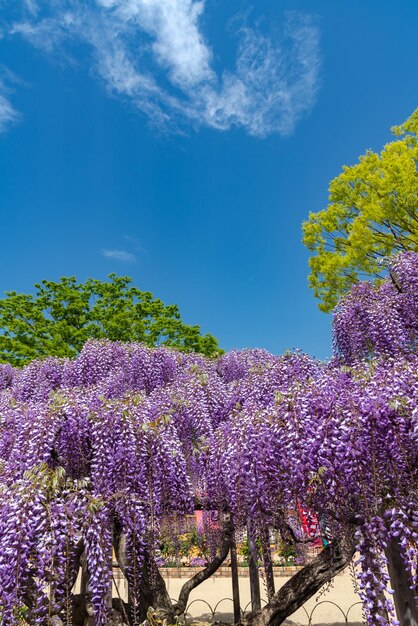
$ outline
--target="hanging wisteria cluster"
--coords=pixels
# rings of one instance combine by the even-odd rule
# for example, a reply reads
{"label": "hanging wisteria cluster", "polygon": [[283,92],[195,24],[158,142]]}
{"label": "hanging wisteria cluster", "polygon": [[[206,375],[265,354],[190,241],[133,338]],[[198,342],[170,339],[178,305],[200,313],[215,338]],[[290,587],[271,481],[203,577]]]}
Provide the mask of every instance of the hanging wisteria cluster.
{"label": "hanging wisteria cluster", "polygon": [[408,353],[415,350],[418,337],[418,253],[407,252],[395,256],[388,260],[390,278],[377,283],[363,282],[354,286],[349,294],[341,300],[335,311],[333,328],[334,332],[334,349],[337,354],[342,356],[345,362],[352,363],[371,356],[391,356]]}
{"label": "hanging wisteria cluster", "polygon": [[[358,581],[368,625],[396,624],[386,557],[387,546],[396,543],[409,586],[416,585],[418,529],[417,494],[418,462],[418,356],[414,350],[418,316],[418,255],[407,254],[392,261],[393,278],[377,288],[359,284],[340,306],[335,319],[335,344],[338,357],[327,365],[296,352],[277,357],[263,350],[232,351],[215,361],[162,348],[106,342],[88,342],[78,358],[37,360],[20,371],[7,365],[0,367],[0,608],[2,624],[83,624],[87,604],[92,607],[96,626],[112,623],[112,548],[119,559],[129,585],[129,601],[121,608],[124,622],[138,625],[146,616],[146,609],[164,597],[155,559],[163,525],[166,533],[168,521],[192,512],[197,505],[222,519],[213,553],[221,554],[230,529],[250,526],[262,542],[266,529],[274,527],[288,538],[292,517],[299,503],[311,508],[326,525],[331,539],[327,551],[335,555],[343,544],[359,554]],[[76,578],[81,576],[81,593],[76,593]]]}

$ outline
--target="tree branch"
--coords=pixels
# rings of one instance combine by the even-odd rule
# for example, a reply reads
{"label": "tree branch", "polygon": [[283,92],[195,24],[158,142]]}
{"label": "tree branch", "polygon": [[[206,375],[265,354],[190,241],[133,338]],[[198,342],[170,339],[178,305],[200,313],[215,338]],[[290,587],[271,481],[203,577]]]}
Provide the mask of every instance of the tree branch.
{"label": "tree branch", "polygon": [[221,548],[219,556],[215,557],[205,568],[196,574],[183,585],[179,597],[178,601],[174,606],[175,615],[181,615],[186,609],[187,604],[191,591],[215,573],[226,559],[230,549],[233,529],[231,516],[226,514],[225,518],[223,542]]}
{"label": "tree branch", "polygon": [[324,548],[321,553],[288,581],[274,596],[271,602],[259,611],[250,614],[244,621],[246,626],[278,626],[316,593],[338,573],[344,569],[351,561],[355,552],[355,545],[351,533],[349,538],[345,538]]}
{"label": "tree branch", "polygon": [[285,529],[286,527],[286,532],[290,535],[292,539],[295,543],[304,544],[309,544],[314,542],[317,538],[318,537],[312,538],[308,537],[303,539],[297,537],[292,527],[288,524],[286,524]]}

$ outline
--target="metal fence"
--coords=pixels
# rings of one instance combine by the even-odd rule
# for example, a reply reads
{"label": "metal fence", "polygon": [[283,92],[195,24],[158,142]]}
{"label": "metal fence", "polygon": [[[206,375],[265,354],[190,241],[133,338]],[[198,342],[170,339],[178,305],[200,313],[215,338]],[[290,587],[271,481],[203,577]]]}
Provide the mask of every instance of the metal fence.
{"label": "metal fence", "polygon": [[[364,624],[362,613],[362,602],[355,602],[345,609],[335,602],[328,600],[323,600],[317,602],[309,611],[303,606],[298,610],[304,612],[304,618],[302,623],[298,617],[298,622],[292,622],[296,626],[360,626]],[[233,619],[232,611],[226,611],[226,602],[228,608],[232,607],[233,602],[232,598],[224,598],[220,600],[212,607],[206,600],[198,598],[191,601],[186,608],[185,614],[181,617],[180,621],[185,624],[192,624],[195,622],[208,622],[214,624],[231,623]],[[338,621],[328,622],[318,621],[326,605],[332,606],[332,610],[338,614]],[[190,613],[190,608],[200,602],[202,609],[202,614],[197,617],[192,617]],[[250,611],[251,603],[248,603],[244,609],[240,609],[243,617]],[[261,602],[266,604],[265,599]]]}

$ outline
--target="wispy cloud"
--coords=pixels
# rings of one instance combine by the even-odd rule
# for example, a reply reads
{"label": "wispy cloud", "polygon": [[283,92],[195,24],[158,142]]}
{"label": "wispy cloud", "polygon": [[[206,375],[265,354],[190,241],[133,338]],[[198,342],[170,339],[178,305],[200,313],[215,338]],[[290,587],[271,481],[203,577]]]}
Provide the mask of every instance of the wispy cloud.
{"label": "wispy cloud", "polygon": [[10,125],[16,121],[18,117],[18,114],[13,107],[10,102],[5,96],[0,93],[0,133],[4,132],[8,129]]}
{"label": "wispy cloud", "polygon": [[9,84],[19,82],[12,72],[1,66],[0,67],[0,133],[5,132],[13,124],[18,120],[20,116],[16,109],[13,106],[10,100],[10,95],[11,91]]}
{"label": "wispy cloud", "polygon": [[206,0],[98,0],[88,5],[80,0],[50,0],[44,4],[42,15],[37,17],[35,0],[26,0],[26,16],[12,26],[11,32],[21,35],[49,53],[58,52],[59,48],[74,40],[81,40],[90,47],[92,66],[111,94],[130,100],[134,106],[160,127],[194,125],[226,130],[234,126],[244,128],[249,134],[262,137],[272,133],[290,134],[299,120],[310,111],[315,103],[318,90],[320,61],[319,42],[319,29],[314,19],[306,15],[294,12],[288,14],[280,37],[269,36],[256,25],[236,22],[235,31],[237,46],[235,66],[218,74],[214,71],[213,52],[204,35],[202,16],[206,8]]}
{"label": "wispy cloud", "polygon": [[124,250],[103,250],[103,256],[113,259],[118,261],[131,263],[136,261],[136,256],[133,254]]}
{"label": "wispy cloud", "polygon": [[34,0],[23,0],[23,3],[26,8],[32,15],[36,15],[39,10],[38,3]]}
{"label": "wispy cloud", "polygon": [[147,252],[146,248],[143,245],[141,241],[137,237],[130,235],[124,235],[123,238],[128,244],[130,246],[135,250],[139,252]]}

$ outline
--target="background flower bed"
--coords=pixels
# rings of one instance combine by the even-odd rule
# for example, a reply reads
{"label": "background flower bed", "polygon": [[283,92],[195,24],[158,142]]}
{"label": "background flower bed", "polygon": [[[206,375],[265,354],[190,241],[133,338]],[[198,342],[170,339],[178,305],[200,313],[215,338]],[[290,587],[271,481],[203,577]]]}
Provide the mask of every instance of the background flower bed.
{"label": "background flower bed", "polygon": [[[211,538],[198,526],[192,526],[188,531],[178,536],[178,540],[174,542],[169,536],[161,543],[157,563],[160,568],[167,568],[191,567],[198,568],[205,567],[210,558],[211,545]],[[272,533],[271,555],[273,567],[284,567],[303,566],[317,553],[316,549],[307,547],[306,544],[292,544],[283,542],[278,535]],[[247,538],[243,536],[237,545],[237,551],[238,567],[243,568],[248,568],[249,551]],[[258,565],[261,566],[261,546],[258,546]],[[227,568],[231,565],[229,557],[224,564]]]}

